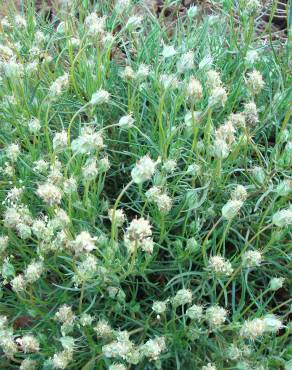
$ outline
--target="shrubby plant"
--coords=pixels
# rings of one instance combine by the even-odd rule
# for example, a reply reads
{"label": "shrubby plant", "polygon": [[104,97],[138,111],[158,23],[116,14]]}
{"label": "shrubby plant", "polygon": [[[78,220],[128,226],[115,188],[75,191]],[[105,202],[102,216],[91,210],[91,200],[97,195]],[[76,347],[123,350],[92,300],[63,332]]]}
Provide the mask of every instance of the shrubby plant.
{"label": "shrubby plant", "polygon": [[64,1],[51,22],[46,20],[43,13],[37,14],[29,4],[20,15],[12,10],[1,22],[0,48],[1,192],[1,233],[0,240],[1,304],[0,327],[1,369],[111,369],[290,369],[288,340],[290,335],[289,259],[292,217],[291,194],[291,150],[292,144],[288,46],[271,38],[267,44],[255,31],[260,3],[256,1],[216,3],[217,16],[204,16],[195,5],[169,25],[163,11],[159,19],[148,10],[127,0],[92,2]]}

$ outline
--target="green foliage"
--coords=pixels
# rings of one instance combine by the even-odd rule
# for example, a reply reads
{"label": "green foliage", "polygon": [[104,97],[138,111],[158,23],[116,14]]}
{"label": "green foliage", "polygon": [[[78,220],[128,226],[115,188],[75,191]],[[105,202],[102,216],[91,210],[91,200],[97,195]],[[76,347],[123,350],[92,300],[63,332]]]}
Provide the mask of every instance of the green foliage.
{"label": "green foliage", "polygon": [[0,327],[1,369],[112,369],[289,369],[291,353],[289,346],[291,300],[289,296],[292,210],[291,205],[291,144],[291,81],[288,45],[275,41],[267,42],[254,32],[258,16],[243,4],[238,7],[231,1],[224,1],[216,16],[179,17],[170,25],[163,16],[158,18],[144,8],[144,18],[139,18],[136,6],[125,7],[122,12],[110,1],[102,1],[95,5],[82,1],[59,10],[50,22],[43,9],[38,15],[29,5],[21,17],[13,12],[2,20],[0,40],[0,123],[0,191],[1,207],[0,238],[1,280]]}

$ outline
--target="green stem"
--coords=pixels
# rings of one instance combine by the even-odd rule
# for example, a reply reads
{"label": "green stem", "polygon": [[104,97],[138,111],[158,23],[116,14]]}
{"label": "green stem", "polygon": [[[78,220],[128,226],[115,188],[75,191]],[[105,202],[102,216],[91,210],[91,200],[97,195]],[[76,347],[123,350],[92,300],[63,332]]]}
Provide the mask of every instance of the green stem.
{"label": "green stem", "polygon": [[212,233],[216,228],[218,226],[222,219],[222,217],[220,217],[210,230],[204,240],[202,247],[202,253],[206,266],[208,262],[207,254],[206,253],[206,249],[207,243],[209,239],[209,238]]}
{"label": "green stem", "polygon": [[132,179],[123,189],[116,200],[116,201],[113,208],[112,217],[111,234],[111,241],[114,242],[115,238],[115,228],[116,230],[115,216],[116,210],[119,204],[119,203],[123,196],[130,187],[134,182]]}
{"label": "green stem", "polygon": [[166,138],[163,126],[163,115],[164,97],[164,93],[161,98],[159,103],[158,118],[159,131],[160,143],[160,149],[163,159],[166,159],[167,154],[166,151],[167,146],[165,146],[166,142]]}
{"label": "green stem", "polygon": [[[256,233],[249,241],[247,241],[239,255],[238,258],[242,258],[241,257],[245,252],[249,246],[258,236],[259,235],[268,229],[273,225],[271,224],[269,224],[261,230]],[[233,273],[227,282],[224,287],[224,289],[222,289],[218,297],[218,302],[222,296],[223,292],[226,291],[226,290],[229,285],[234,279],[237,274],[241,269],[241,266],[239,266]]]}
{"label": "green stem", "polygon": [[71,136],[70,138],[71,133],[71,129],[74,121],[77,116],[91,104],[89,101],[88,103],[87,103],[78,110],[73,116],[69,123],[67,132],[68,138],[68,146],[70,146],[71,140]]}
{"label": "green stem", "polygon": [[161,221],[160,225],[161,229],[160,232],[160,236],[159,243],[162,243],[164,239],[165,235],[164,236],[165,232],[165,215],[163,214],[161,214]]}
{"label": "green stem", "polygon": [[205,127],[204,136],[204,143],[208,161],[209,163],[211,155],[210,146],[211,135],[212,123],[212,110],[213,109],[209,108],[207,114],[207,122]]}
{"label": "green stem", "polygon": [[83,281],[81,288],[81,290],[79,302],[79,314],[83,313],[82,312],[82,307],[84,295],[84,287],[85,289],[84,285],[85,285]]}
{"label": "green stem", "polygon": [[52,151],[52,149],[49,133],[49,126],[48,119],[49,113],[51,106],[51,105],[49,102],[45,117],[45,135],[47,143],[48,149],[48,150],[51,154]]}

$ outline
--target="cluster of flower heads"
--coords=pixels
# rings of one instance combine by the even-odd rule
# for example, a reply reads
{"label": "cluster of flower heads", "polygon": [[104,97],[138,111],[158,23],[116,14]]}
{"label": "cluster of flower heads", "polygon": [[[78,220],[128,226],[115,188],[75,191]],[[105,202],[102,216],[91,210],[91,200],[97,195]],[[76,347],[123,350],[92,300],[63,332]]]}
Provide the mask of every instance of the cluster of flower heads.
{"label": "cluster of flower heads", "polygon": [[157,313],[159,319],[161,314],[165,314],[167,307],[169,303],[176,309],[181,306],[189,305],[185,313],[187,317],[196,322],[200,322],[205,319],[210,328],[215,328],[221,325],[226,321],[228,312],[222,307],[216,305],[208,307],[204,313],[204,308],[202,305],[194,304],[192,306],[193,298],[193,292],[189,289],[181,289],[177,291],[174,297],[170,298],[165,301],[155,301],[152,307],[153,311]]}
{"label": "cluster of flower heads", "polygon": [[[142,14],[136,14],[130,0],[117,0],[107,15],[100,9],[81,16],[74,27],[69,18],[76,13],[75,1],[64,1],[64,12],[71,15],[57,24],[54,37],[32,17],[15,16],[4,17],[1,22],[0,55],[0,85],[4,139],[1,143],[1,188],[3,213],[0,240],[0,271],[3,294],[40,321],[33,329],[18,330],[11,316],[0,316],[0,347],[7,361],[19,363],[19,370],[32,370],[40,367],[58,369],[72,368],[79,351],[102,358],[108,370],[125,370],[132,366],[148,363],[159,368],[172,354],[177,335],[191,343],[201,337],[224,337],[224,355],[228,361],[249,365],[253,345],[264,336],[268,338],[286,328],[282,319],[267,309],[241,316],[227,303],[232,282],[233,306],[241,304],[237,299],[238,275],[244,276],[245,284],[269,263],[269,249],[281,239],[292,222],[292,209],[287,200],[292,192],[291,175],[277,177],[267,162],[267,155],[256,142],[257,127],[266,113],[261,105],[269,82],[257,64],[262,57],[256,50],[246,50],[241,62],[244,67],[240,85],[236,91],[208,46],[203,54],[198,54],[188,41],[160,40],[157,63],[139,52],[148,25]],[[274,149],[272,161],[279,155],[279,167],[287,168],[291,163],[291,135],[286,128],[286,117],[275,141],[284,147]],[[270,277],[265,291],[260,293],[260,299],[285,287],[287,281],[279,274]],[[217,370],[216,359],[209,355],[194,366],[203,370]],[[258,0],[248,0],[243,15],[254,18],[260,7]],[[223,224],[223,233],[211,249],[212,231]],[[261,232],[274,229],[270,242],[260,245]],[[259,218],[255,236],[250,237],[253,228],[244,224],[255,216]],[[271,194],[277,206],[257,211]],[[198,12],[198,6],[190,6],[186,16],[192,23]],[[225,202],[220,192],[231,185],[233,189]],[[224,334],[236,330],[236,338],[232,344]],[[243,246],[235,251],[232,240],[238,237]],[[47,322],[50,327],[45,336],[38,330]],[[237,93],[243,94],[239,104],[232,102]],[[233,168],[242,151],[246,158]],[[122,65],[114,58],[122,50]],[[218,299],[219,285],[225,301]],[[231,184],[234,173],[242,174]],[[47,343],[59,336],[58,344]],[[233,235],[228,245],[229,229]],[[107,83],[112,77],[116,85]],[[29,35],[25,42],[21,35]],[[40,87],[34,84],[40,78]],[[156,273],[161,270],[166,277]],[[191,283],[184,283],[191,276]],[[195,296],[201,291],[200,300]],[[177,331],[176,323],[182,323]]]}
{"label": "cluster of flower heads", "polygon": [[[166,350],[166,343],[164,337],[155,337],[154,339],[150,339],[143,344],[137,346],[130,338],[131,333],[126,331],[116,330],[112,328],[107,320],[103,319],[96,320],[96,318],[90,315],[85,313],[78,317],[73,312],[71,307],[67,305],[62,305],[55,314],[55,320],[62,324],[61,329],[62,337],[61,342],[64,350],[54,355],[50,360],[53,364],[54,368],[59,369],[65,368],[73,360],[74,338],[68,335],[73,331],[74,326],[85,327],[93,326],[96,337],[99,341],[101,338],[105,339],[108,343],[102,346],[102,354],[107,358],[114,359],[118,361],[124,361],[130,364],[138,364],[145,357],[149,359],[150,361],[157,360],[160,354]],[[116,363],[111,365],[110,369],[119,365]],[[126,366],[121,363],[119,366]],[[61,363],[65,363],[62,368]]]}
{"label": "cluster of flower heads", "polygon": [[127,229],[124,238],[125,244],[129,252],[132,253],[138,248],[140,248],[148,253],[152,253],[153,249],[153,239],[151,238],[152,234],[151,227],[149,221],[143,218],[139,218],[141,219],[136,219],[132,220]]}
{"label": "cluster of flower heads", "polygon": [[[34,335],[28,334],[23,335],[16,338],[12,328],[9,324],[7,316],[0,316],[0,346],[6,356],[12,359],[14,355],[19,352],[23,352],[25,354],[29,354],[36,353],[40,351],[40,345],[39,340]],[[26,361],[31,362],[28,358]],[[36,362],[32,361],[32,365]],[[24,366],[23,369],[27,369]]]}
{"label": "cluster of flower heads", "polygon": [[151,188],[145,194],[150,203],[151,202],[152,202],[157,205],[158,210],[162,213],[167,213],[171,210],[172,204],[172,200],[170,196],[167,193],[163,192],[161,188],[155,186]]}
{"label": "cluster of flower heads", "polygon": [[122,359],[131,364],[137,364],[145,357],[149,359],[150,361],[157,360],[162,352],[164,352],[166,348],[166,343],[164,337],[157,337],[149,340],[143,344],[137,347],[135,345],[129,338],[129,333],[124,331],[112,331],[112,333],[108,334],[111,338],[113,336],[115,339],[102,347],[102,351],[105,357],[110,358],[118,359]]}

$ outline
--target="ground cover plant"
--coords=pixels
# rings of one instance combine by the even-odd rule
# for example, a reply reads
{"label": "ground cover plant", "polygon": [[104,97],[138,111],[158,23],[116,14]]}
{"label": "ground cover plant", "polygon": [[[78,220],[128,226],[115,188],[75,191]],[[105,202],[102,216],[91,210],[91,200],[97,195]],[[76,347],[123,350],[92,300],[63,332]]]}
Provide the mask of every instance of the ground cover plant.
{"label": "ground cover plant", "polygon": [[12,9],[1,21],[0,50],[0,123],[0,195],[1,199],[0,246],[1,297],[0,310],[0,369],[73,369],[92,370],[159,369],[204,370],[227,369],[292,369],[289,316],[292,302],[289,293],[292,212],[291,203],[292,180],[291,81],[288,40],[276,40],[271,33],[271,22],[267,22],[264,36],[256,31],[260,4],[257,0],[214,2],[216,15],[204,15],[199,6],[191,6],[182,16],[177,14],[167,23],[164,8],[158,17],[141,3],[119,0],[115,2],[64,1],[50,20],[46,12],[36,13],[33,4],[24,3],[20,13]]}

